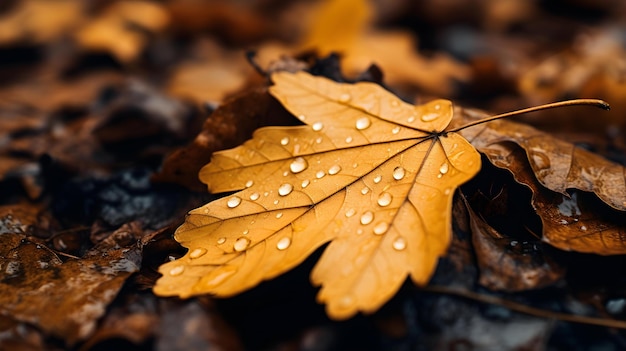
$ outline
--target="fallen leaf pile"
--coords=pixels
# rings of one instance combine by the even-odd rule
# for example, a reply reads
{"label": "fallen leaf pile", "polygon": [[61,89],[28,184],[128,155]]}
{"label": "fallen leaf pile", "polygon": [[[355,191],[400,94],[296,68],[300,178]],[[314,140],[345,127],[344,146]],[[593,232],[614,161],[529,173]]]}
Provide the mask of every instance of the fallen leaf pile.
{"label": "fallen leaf pile", "polygon": [[[82,1],[15,0],[0,2],[0,350],[204,349],[357,350],[421,349],[540,350],[622,349],[626,341],[626,236],[624,168],[626,160],[623,20],[626,8],[620,1],[514,1],[248,0]],[[497,114],[567,99],[603,99],[612,105],[609,112],[585,106],[569,106],[475,124]]]}

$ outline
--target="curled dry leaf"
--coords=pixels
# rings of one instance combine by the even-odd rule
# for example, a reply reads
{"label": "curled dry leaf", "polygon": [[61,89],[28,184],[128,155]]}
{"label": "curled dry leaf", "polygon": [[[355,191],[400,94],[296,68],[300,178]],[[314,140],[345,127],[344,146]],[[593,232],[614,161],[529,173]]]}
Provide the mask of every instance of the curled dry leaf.
{"label": "curled dry leaf", "polygon": [[[603,202],[620,211],[626,211],[626,169],[622,166],[593,153],[578,147],[573,144],[553,137],[530,126],[509,121],[498,120],[472,128],[465,129],[459,132],[476,148],[487,155],[494,165],[498,156],[489,151],[506,142],[512,142],[522,147],[525,151],[534,174],[539,182],[547,188],[553,191],[565,194],[567,189],[575,189],[595,193]],[[488,116],[486,114],[466,109],[458,109],[455,114],[460,117],[452,122],[456,125],[463,125],[469,121]]]}
{"label": "curled dry leaf", "polygon": [[518,182],[529,187],[533,193],[532,204],[543,223],[543,240],[551,245],[564,250],[607,255],[626,254],[626,221],[622,212],[611,208],[594,198],[591,194],[578,191],[570,191],[571,194],[550,191],[540,184],[530,168],[524,150],[512,143],[498,143],[483,150],[494,165],[510,170]]}
{"label": "curled dry leaf", "polygon": [[[492,227],[468,205],[467,208],[469,212],[473,246],[476,252],[476,258],[480,271],[479,284],[494,290],[513,291],[521,291],[541,288],[554,283],[563,277],[565,270],[543,253],[536,243],[522,242],[505,237]],[[530,245],[528,250],[523,245]]]}
{"label": "curled dry leaf", "polygon": [[286,108],[307,125],[294,127],[272,127],[257,130],[251,140],[236,148],[214,154],[211,162],[200,171],[200,177],[212,192],[237,192],[192,211],[174,237],[190,250],[183,258],[160,266],[163,276],[153,289],[157,294],[186,297],[207,293],[223,296],[233,295],[293,268],[319,247],[331,241],[311,274],[312,283],[322,286],[317,299],[327,305],[328,315],[340,319],[350,317],[359,311],[374,312],[394,294],[409,275],[415,283],[422,285],[429,280],[440,256],[444,254],[450,242],[452,197],[456,187],[471,178],[480,168],[480,155],[460,134],[445,131],[453,115],[452,104],[442,99],[418,107],[405,103],[379,86],[371,83],[342,84],[301,72],[294,74],[282,72],[273,75],[274,85],[270,91]]}

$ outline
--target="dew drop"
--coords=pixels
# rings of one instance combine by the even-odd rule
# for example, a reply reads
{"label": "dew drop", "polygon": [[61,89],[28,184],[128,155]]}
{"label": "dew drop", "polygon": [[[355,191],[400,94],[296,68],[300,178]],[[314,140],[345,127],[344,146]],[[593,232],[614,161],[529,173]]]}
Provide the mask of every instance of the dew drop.
{"label": "dew drop", "polygon": [[395,180],[400,180],[404,178],[405,174],[406,173],[404,168],[399,166],[394,169],[392,175]]}
{"label": "dew drop", "polygon": [[338,100],[339,100],[339,102],[345,103],[351,100],[351,95],[346,93],[342,94],[341,94]]}
{"label": "dew drop", "polygon": [[227,239],[225,237],[221,237],[217,240],[217,244],[220,245],[226,242]]}
{"label": "dew drop", "polygon": [[269,192],[266,191],[266,193],[265,191],[263,195],[266,197],[269,195]]}
{"label": "dew drop", "polygon": [[449,168],[449,164],[446,162],[444,162],[440,167],[439,171],[440,171],[441,174],[446,174],[448,172]]}
{"label": "dew drop", "polygon": [[210,212],[208,208],[204,208],[203,212],[206,214],[208,214]]}
{"label": "dew drop", "polygon": [[248,180],[245,185],[246,187],[247,188],[252,187],[254,183],[252,180]]}
{"label": "dew drop", "polygon": [[247,249],[250,243],[250,239],[249,239],[245,237],[239,237],[235,242],[233,246],[234,250],[239,252],[243,251]]}
{"label": "dew drop", "polygon": [[356,129],[359,130],[363,130],[368,128],[369,126],[370,128],[371,123],[370,119],[367,117],[361,117],[363,118],[359,118],[356,122]]}
{"label": "dew drop", "polygon": [[317,137],[319,138],[316,138],[315,142],[318,144],[321,144],[323,140],[321,137]]}
{"label": "dew drop", "polygon": [[368,211],[364,213],[363,214],[360,218],[360,220],[361,224],[366,225],[372,222],[374,218],[374,213],[370,211]]}
{"label": "dew drop", "polygon": [[405,238],[401,236],[399,236],[393,241],[392,246],[395,250],[396,250],[400,251],[405,249],[407,245]]}
{"label": "dew drop", "polygon": [[294,159],[294,161],[290,164],[290,168],[291,172],[295,173],[299,173],[305,170],[308,166],[308,164],[306,160],[302,157],[298,157]]}
{"label": "dew drop", "polygon": [[439,110],[441,109],[441,105],[440,104],[436,104],[434,107],[434,109],[438,111]]}
{"label": "dew drop", "polygon": [[400,130],[400,127],[398,126],[394,127],[392,130],[392,134],[398,134]]}
{"label": "dew drop", "polygon": [[381,193],[377,201],[378,205],[383,207],[387,206],[391,203],[393,198],[391,194],[387,192],[382,192],[384,193]]}
{"label": "dew drop", "polygon": [[380,175],[376,176],[373,180],[373,182],[377,184],[378,182],[379,184],[382,179],[382,177],[383,176]]}
{"label": "dew drop", "polygon": [[320,179],[324,177],[326,175],[324,171],[320,170],[321,171],[316,172],[316,178]]}
{"label": "dew drop", "polygon": [[249,229],[245,229],[242,233],[243,235],[247,235],[249,233]]}
{"label": "dew drop", "polygon": [[364,195],[368,193],[369,192],[369,188],[368,187],[364,187],[361,191],[362,194]]}
{"label": "dew drop", "polygon": [[359,235],[363,234],[363,231],[360,227],[358,230],[357,228],[356,234]]}
{"label": "dew drop", "polygon": [[283,174],[284,178],[285,177],[289,175],[289,172],[288,171],[284,171]]}
{"label": "dew drop", "polygon": [[415,121],[415,116],[410,116],[407,120],[407,122],[411,123]]}
{"label": "dew drop", "polygon": [[446,188],[445,190],[444,188],[444,193],[445,195],[449,195],[451,191],[451,190],[450,188]]}
{"label": "dew drop", "polygon": [[287,249],[290,245],[291,243],[291,239],[288,237],[283,237],[278,241],[276,245],[277,249],[282,251],[283,250]]}
{"label": "dew drop", "polygon": [[279,203],[279,200],[274,200],[273,204],[276,205],[280,204]]}
{"label": "dew drop", "polygon": [[381,235],[388,231],[389,226],[387,222],[381,222],[377,224],[376,225],[373,230],[374,234],[379,235]]}
{"label": "dew drop", "polygon": [[312,129],[315,131],[320,131],[323,127],[323,123],[321,122],[316,122],[312,125]]}
{"label": "dew drop", "polygon": [[579,228],[583,231],[586,231],[587,229],[587,227],[583,225],[584,226],[582,226]]}
{"label": "dew drop", "polygon": [[303,180],[301,184],[302,189],[303,188],[306,188],[310,183],[311,182],[307,179],[308,180]]}
{"label": "dew drop", "polygon": [[441,173],[437,175],[437,178],[441,179],[443,175],[443,173],[442,175]]}
{"label": "dew drop", "polygon": [[340,172],[341,171],[341,167],[338,165],[333,165],[330,169],[329,167],[328,174],[330,175],[334,175]]}
{"label": "dew drop", "polygon": [[278,219],[282,218],[283,214],[284,213],[280,212],[276,214],[276,218]]}
{"label": "dew drop", "polygon": [[288,145],[290,140],[289,137],[283,137],[280,142],[282,146]]}
{"label": "dew drop", "polygon": [[351,143],[353,140],[354,139],[350,136],[348,136],[347,138],[346,136],[345,142],[347,143]]}
{"label": "dew drop", "polygon": [[196,248],[189,254],[190,258],[195,259],[200,257],[206,254],[207,252],[207,250],[203,248]]}
{"label": "dew drop", "polygon": [[185,269],[185,266],[180,265],[178,266],[173,267],[175,268],[170,269],[169,274],[172,276],[177,276],[183,273]]}
{"label": "dew drop", "polygon": [[395,107],[399,106],[399,102],[396,100],[392,100],[391,103],[392,106]]}
{"label": "dew drop", "polygon": [[304,121],[306,120],[306,116],[302,114],[298,116],[298,119],[302,120],[300,121]]}
{"label": "dew drop", "polygon": [[250,200],[255,201],[259,199],[260,198],[260,194],[256,192],[251,194],[250,195]]}
{"label": "dew drop", "polygon": [[438,118],[439,118],[440,115],[436,113],[428,113],[421,116],[420,119],[425,122],[429,122],[434,120]]}
{"label": "dew drop", "polygon": [[345,216],[349,218],[350,217],[354,216],[356,213],[355,209],[351,208],[352,209],[348,209],[345,213]]}
{"label": "dew drop", "polygon": [[280,186],[278,190],[278,194],[281,196],[285,196],[289,194],[293,191],[293,185],[289,184],[290,183],[285,183]]}
{"label": "dew drop", "polygon": [[293,150],[293,154],[295,155],[300,153],[300,148],[301,148],[300,144],[295,144]]}
{"label": "dew drop", "polygon": [[242,199],[241,198],[237,196],[233,196],[227,202],[227,206],[230,208],[234,208],[241,204]]}

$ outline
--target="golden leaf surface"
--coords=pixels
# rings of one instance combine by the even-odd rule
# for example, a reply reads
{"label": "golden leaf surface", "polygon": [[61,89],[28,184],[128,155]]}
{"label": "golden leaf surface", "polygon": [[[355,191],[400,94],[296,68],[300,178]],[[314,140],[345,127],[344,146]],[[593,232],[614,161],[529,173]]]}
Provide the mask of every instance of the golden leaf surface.
{"label": "golden leaf surface", "polygon": [[417,285],[425,285],[433,273],[439,257],[446,252],[451,236],[451,209],[454,190],[480,170],[480,155],[461,135],[445,131],[453,116],[451,101],[438,100],[419,106],[407,104],[378,85],[370,83],[342,84],[301,72],[295,74],[280,72],[273,75],[272,95],[306,125],[293,127],[268,127],[257,130],[252,139],[233,149],[215,153],[211,161],[199,173],[211,192],[237,191],[190,212],[185,222],[176,232],[175,239],[190,250],[184,257],[160,266],[162,275],[153,290],[160,295],[186,297],[208,293],[218,296],[229,296],[243,291],[293,268],[319,247],[330,241],[310,276],[313,284],[322,286],[317,299],[326,304],[329,316],[338,319],[348,318],[358,312],[374,312],[394,294],[409,275]]}

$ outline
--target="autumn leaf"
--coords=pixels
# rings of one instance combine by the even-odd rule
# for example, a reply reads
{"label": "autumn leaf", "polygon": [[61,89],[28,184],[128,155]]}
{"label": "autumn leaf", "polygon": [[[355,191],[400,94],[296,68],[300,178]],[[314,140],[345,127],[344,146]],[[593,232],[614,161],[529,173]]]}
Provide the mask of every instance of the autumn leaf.
{"label": "autumn leaf", "polygon": [[199,172],[211,192],[236,192],[190,212],[185,223],[176,231],[175,238],[190,251],[183,257],[160,267],[163,276],[153,289],[158,295],[186,297],[208,293],[223,297],[236,294],[293,268],[319,247],[330,242],[311,274],[314,285],[322,285],[317,300],[327,304],[327,313],[335,319],[347,318],[359,312],[374,312],[395,293],[408,276],[418,285],[426,284],[435,269],[438,258],[446,252],[451,236],[451,209],[454,190],[480,170],[480,155],[460,134],[445,131],[453,116],[452,104],[446,100],[437,100],[418,107],[405,103],[379,86],[371,83],[343,84],[302,72],[294,74],[282,72],[273,75],[274,85],[269,90],[288,110],[307,125],[294,127],[271,127],[257,130],[251,140],[233,149],[215,153],[211,162]]}

